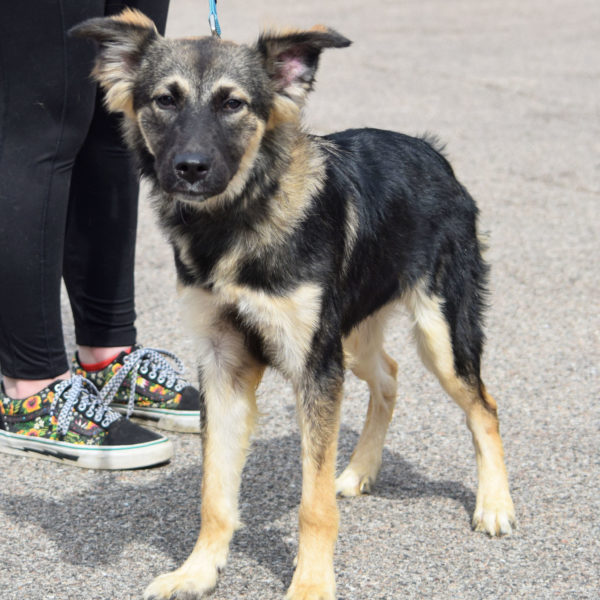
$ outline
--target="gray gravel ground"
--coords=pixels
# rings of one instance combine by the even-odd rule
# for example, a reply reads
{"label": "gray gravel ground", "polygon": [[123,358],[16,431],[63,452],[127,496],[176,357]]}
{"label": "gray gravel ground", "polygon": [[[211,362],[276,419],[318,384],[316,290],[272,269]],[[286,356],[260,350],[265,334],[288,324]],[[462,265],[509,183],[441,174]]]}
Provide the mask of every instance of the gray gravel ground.
{"label": "gray gravel ground", "polygon": [[[600,172],[600,5],[597,0],[405,0],[304,2],[222,0],[218,6],[225,37],[251,42],[261,26],[330,24],[355,41],[351,48],[324,53],[317,88],[307,109],[307,121],[317,133],[367,124],[416,134],[435,131],[445,143],[457,173],[480,203],[482,229],[490,231],[491,293],[484,375],[489,388],[498,400],[510,478],[520,526],[515,536],[494,540],[470,531],[469,522],[475,501],[475,462],[463,416],[421,366],[407,334],[407,319],[399,313],[388,330],[388,351],[398,360],[402,376],[399,405],[387,439],[382,471],[372,496],[340,501],[341,527],[335,562],[339,599],[367,600],[405,598],[600,598],[599,455],[599,324],[598,284]],[[0,480],[0,599],[135,599],[155,575],[179,565],[191,551],[199,528],[200,446],[197,435],[172,435],[178,455],[170,466],[147,471],[109,473],[79,470],[41,461],[3,456]],[[246,525],[234,538],[230,560],[213,599],[281,599],[292,575],[300,485],[299,440],[289,385],[270,374],[260,390],[261,423],[244,476],[241,511]],[[178,316],[171,255],[155,226],[147,202],[143,201],[139,236],[137,282],[140,338],[147,344],[177,350],[193,374],[194,349]],[[363,385],[348,377],[338,462],[344,466],[360,431],[367,396]],[[169,35],[207,34],[207,3],[195,0],[172,1]]]}

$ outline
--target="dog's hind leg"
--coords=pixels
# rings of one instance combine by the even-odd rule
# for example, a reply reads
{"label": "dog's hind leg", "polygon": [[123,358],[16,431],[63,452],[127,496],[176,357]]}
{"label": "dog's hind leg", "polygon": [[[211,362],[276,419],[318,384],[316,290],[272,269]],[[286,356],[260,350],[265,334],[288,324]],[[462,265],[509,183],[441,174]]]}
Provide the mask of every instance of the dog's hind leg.
{"label": "dog's hind leg", "polygon": [[396,388],[397,363],[383,351],[383,329],[389,309],[385,308],[368,318],[356,327],[344,341],[346,364],[356,376],[368,383],[370,395],[365,423],[358,442],[347,467],[336,480],[336,493],[343,496],[353,496],[369,492],[380,469],[385,436],[392,417],[396,399]]}
{"label": "dog's hind leg", "polygon": [[[455,311],[456,306],[448,308],[456,319],[453,327],[445,313],[442,299],[428,292],[422,287],[417,287],[408,294],[406,299],[415,321],[414,331],[420,355],[424,363],[438,378],[443,388],[465,412],[468,426],[472,434],[475,449],[478,474],[478,487],[475,511],[472,522],[474,529],[486,532],[491,536],[511,533],[515,520],[513,503],[510,495],[497,414],[497,404],[487,392],[479,374],[479,363],[483,336],[479,327],[479,308],[473,307],[470,311],[463,306],[463,311]],[[468,291],[464,290],[463,300],[468,300]],[[465,323],[465,319],[471,319],[471,324]]]}

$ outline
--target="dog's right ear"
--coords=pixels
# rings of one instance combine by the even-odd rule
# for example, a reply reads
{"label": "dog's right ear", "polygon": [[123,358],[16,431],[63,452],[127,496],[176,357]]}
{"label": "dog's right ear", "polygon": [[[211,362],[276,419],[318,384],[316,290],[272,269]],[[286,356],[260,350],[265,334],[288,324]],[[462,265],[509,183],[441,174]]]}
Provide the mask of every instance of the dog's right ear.
{"label": "dog's right ear", "polygon": [[307,31],[266,32],[261,35],[257,44],[257,49],[263,58],[266,69],[273,83],[276,92],[292,99],[299,107],[303,106],[306,96],[312,89],[321,51],[326,48],[342,48],[350,45],[351,41],[334,30],[323,26],[316,26]]}
{"label": "dog's right ear", "polygon": [[127,9],[113,17],[90,19],[70,29],[69,35],[93,39],[98,43],[99,49],[92,75],[100,84],[106,92],[106,103],[109,110],[123,113],[133,116],[133,100],[132,95],[135,76],[145,50],[152,41],[158,39],[159,35],[153,22],[141,12],[133,9]]}

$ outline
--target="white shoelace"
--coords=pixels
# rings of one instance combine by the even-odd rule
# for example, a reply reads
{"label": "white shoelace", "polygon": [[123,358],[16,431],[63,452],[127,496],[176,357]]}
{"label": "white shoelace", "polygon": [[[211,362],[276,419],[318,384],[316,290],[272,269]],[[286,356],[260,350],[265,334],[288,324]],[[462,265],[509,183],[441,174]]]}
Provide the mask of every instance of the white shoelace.
{"label": "white shoelace", "polygon": [[[178,392],[188,385],[186,381],[178,377],[183,374],[184,366],[180,359],[172,353],[158,348],[138,348],[125,357],[123,365],[102,389],[99,394],[107,406],[112,402],[118,390],[127,377],[131,372],[131,380],[130,391],[127,409],[127,417],[131,415],[134,409],[137,374],[146,375],[156,382],[169,388],[174,388]],[[171,359],[176,365],[171,364],[167,359]]]}
{"label": "white shoelace", "polygon": [[[120,418],[119,414],[108,407],[94,383],[78,374],[60,383],[54,389],[55,397],[51,405],[51,414],[58,417],[58,432],[63,436],[67,434],[72,421],[78,412],[106,429],[116,420]],[[65,402],[56,416],[57,405],[62,397]]]}

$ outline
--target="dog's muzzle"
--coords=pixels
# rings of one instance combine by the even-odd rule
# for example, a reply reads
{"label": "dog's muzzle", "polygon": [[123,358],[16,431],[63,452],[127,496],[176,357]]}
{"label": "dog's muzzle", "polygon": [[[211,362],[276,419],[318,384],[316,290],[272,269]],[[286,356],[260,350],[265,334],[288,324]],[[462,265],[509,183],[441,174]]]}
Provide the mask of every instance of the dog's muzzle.
{"label": "dog's muzzle", "polygon": [[165,170],[163,175],[159,177],[162,189],[171,194],[181,194],[196,202],[201,201],[221,193],[226,189],[231,177],[230,171],[220,158],[211,154],[202,152],[179,152],[165,164]]}

